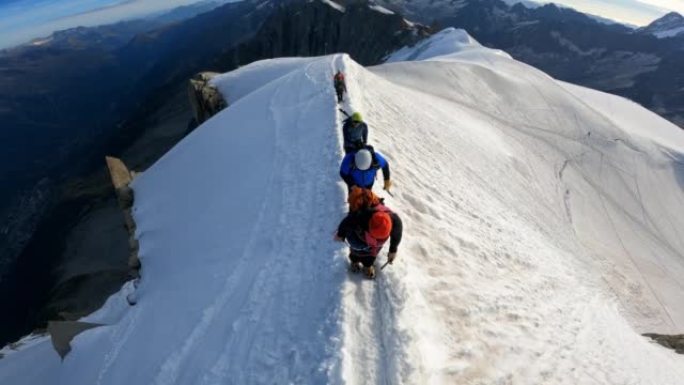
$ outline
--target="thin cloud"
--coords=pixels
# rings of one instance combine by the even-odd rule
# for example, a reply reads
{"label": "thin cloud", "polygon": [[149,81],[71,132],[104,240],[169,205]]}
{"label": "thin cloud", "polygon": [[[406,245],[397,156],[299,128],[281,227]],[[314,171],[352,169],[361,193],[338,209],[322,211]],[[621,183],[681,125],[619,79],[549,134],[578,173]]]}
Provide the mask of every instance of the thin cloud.
{"label": "thin cloud", "polygon": [[668,11],[675,11],[679,13],[684,14],[684,0],[634,0],[644,4],[653,6]]}
{"label": "thin cloud", "polygon": [[[98,1],[88,0],[22,0],[0,5],[0,13],[3,17],[0,21],[0,49],[24,43],[37,38],[48,36],[55,31],[73,28],[79,26],[93,26],[107,24],[143,16],[185,5],[197,3],[201,0],[102,0]],[[218,0],[218,2],[226,2],[231,0]]]}
{"label": "thin cloud", "polygon": [[97,14],[109,11],[119,7],[125,6],[129,4],[138,2],[142,2],[142,0],[127,0],[117,4],[104,5],[94,9],[90,10],[86,10],[81,12],[66,16],[59,17],[53,20],[58,20],[69,19],[75,17],[80,17],[89,15],[93,14]]}
{"label": "thin cloud", "polygon": [[684,14],[684,1],[680,0],[554,0],[555,3],[569,6],[578,10],[615,20],[636,25],[645,25],[671,11],[677,11]]}

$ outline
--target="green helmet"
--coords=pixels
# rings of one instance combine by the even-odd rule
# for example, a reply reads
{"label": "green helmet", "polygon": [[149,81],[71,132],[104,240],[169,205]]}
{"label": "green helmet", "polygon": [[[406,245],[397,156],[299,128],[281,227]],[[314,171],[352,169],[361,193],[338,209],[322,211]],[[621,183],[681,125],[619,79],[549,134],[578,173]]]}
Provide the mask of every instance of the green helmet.
{"label": "green helmet", "polygon": [[361,114],[358,112],[354,112],[351,116],[351,120],[354,122],[363,122],[363,120]]}

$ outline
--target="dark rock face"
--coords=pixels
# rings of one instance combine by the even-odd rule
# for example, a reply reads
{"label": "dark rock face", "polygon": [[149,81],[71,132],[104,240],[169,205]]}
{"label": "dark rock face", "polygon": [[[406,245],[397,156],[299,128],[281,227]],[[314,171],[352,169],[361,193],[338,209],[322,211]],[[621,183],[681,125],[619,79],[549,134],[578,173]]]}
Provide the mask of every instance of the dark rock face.
{"label": "dark rock face", "polygon": [[608,25],[579,12],[550,4],[534,9],[527,8],[520,3],[510,6],[499,0],[463,0],[455,4],[448,0],[420,1],[396,0],[379,1],[392,9],[405,10],[422,22],[435,22],[442,27],[452,26],[465,29],[484,45],[505,50],[517,59],[541,69],[558,79],[630,98],[684,128],[684,74],[681,70],[684,65],[684,36],[668,39],[659,39],[650,34],[637,32],[619,24]]}
{"label": "dark rock face", "polygon": [[652,339],[659,344],[663,346],[674,350],[680,354],[684,354],[684,334],[676,335],[664,335],[652,333],[648,333],[643,335]]}
{"label": "dark rock face", "polygon": [[26,189],[22,191],[15,197],[11,201],[6,203],[6,209],[4,212],[0,211],[1,217],[5,219],[0,226],[0,237],[4,237],[5,241],[0,243],[0,283],[4,279],[13,261],[12,256],[19,254],[29,241],[40,221],[42,213],[49,207],[51,200],[50,196],[53,191],[53,185],[48,178],[44,178],[31,188]]}
{"label": "dark rock face", "polygon": [[284,56],[312,56],[329,54],[339,52],[346,52],[355,60],[364,65],[379,64],[385,56],[406,45],[411,45],[430,34],[430,30],[420,25],[413,25],[397,14],[387,14],[373,10],[368,2],[358,1],[346,5],[343,11],[321,1],[304,2],[299,0],[280,5],[267,20],[253,39],[240,47],[238,51],[231,52],[231,56],[242,55],[241,61]]}

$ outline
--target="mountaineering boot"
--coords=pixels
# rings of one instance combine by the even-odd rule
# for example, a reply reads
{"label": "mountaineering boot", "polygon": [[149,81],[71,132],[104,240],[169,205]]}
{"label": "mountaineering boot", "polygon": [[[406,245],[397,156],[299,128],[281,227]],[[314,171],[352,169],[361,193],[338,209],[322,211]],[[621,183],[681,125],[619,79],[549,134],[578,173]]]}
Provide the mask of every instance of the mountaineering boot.
{"label": "mountaineering boot", "polygon": [[362,267],[361,263],[357,262],[352,262],[350,266],[350,271],[353,273],[358,273],[361,271]]}
{"label": "mountaineering boot", "polygon": [[364,273],[367,278],[371,279],[375,278],[376,274],[375,271],[374,266],[370,266],[368,267],[364,267]]}

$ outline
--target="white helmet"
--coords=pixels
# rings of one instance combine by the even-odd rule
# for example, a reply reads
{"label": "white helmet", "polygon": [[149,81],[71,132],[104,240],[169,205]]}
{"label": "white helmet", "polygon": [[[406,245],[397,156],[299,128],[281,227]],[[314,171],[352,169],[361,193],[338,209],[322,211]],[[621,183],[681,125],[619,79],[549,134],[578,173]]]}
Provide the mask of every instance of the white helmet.
{"label": "white helmet", "polygon": [[354,158],[356,168],[363,171],[367,170],[370,168],[372,161],[372,156],[370,151],[366,149],[363,149],[358,151],[355,155],[355,160]]}

